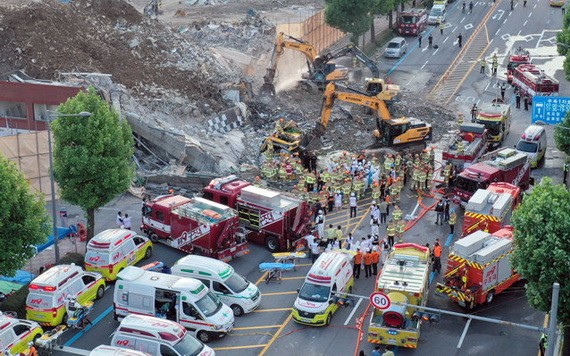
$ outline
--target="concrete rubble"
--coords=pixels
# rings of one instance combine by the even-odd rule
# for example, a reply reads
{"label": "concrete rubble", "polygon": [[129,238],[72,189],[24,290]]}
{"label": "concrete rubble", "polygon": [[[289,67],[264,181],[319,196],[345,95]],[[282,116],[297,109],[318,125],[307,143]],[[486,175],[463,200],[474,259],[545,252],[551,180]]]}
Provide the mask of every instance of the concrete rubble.
{"label": "concrete rubble", "polygon": [[[22,69],[35,78],[93,85],[98,88],[130,124],[139,141],[137,155],[141,176],[161,175],[167,172],[180,174],[180,167],[186,167],[186,172],[206,172],[216,175],[239,172],[254,172],[259,162],[259,147],[263,138],[273,131],[275,120],[281,117],[296,120],[304,131],[311,131],[319,117],[322,93],[310,93],[301,85],[280,93],[273,102],[251,98],[261,85],[268,59],[271,55],[276,26],[265,17],[265,11],[254,11],[249,8],[253,3],[239,0],[190,0],[178,3],[215,12],[219,4],[234,6],[239,19],[224,21],[205,19],[180,21],[170,24],[145,17],[130,4],[122,0],[75,0],[68,4],[53,0],[41,0],[0,8],[0,71]],[[361,107],[338,102],[324,138],[324,151],[341,150],[356,151],[372,143],[371,134],[375,124]],[[445,110],[431,106],[404,91],[403,100],[392,107],[394,116],[413,116],[432,123],[451,122],[455,118]],[[296,0],[297,4],[259,3],[258,7],[306,5],[313,2],[305,0]],[[434,131],[434,140],[449,129],[440,124]],[[346,139],[348,133],[354,139]]]}

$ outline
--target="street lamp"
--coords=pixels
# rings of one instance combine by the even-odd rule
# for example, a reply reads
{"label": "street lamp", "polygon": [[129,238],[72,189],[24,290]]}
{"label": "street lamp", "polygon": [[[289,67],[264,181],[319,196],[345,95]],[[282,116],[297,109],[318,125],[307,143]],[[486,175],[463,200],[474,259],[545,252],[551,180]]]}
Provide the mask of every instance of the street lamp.
{"label": "street lamp", "polygon": [[537,120],[535,123],[536,125],[545,126],[551,126],[555,128],[555,129],[559,129],[570,130],[570,127],[562,126],[559,124],[550,124],[545,122],[541,120]]}
{"label": "street lamp", "polygon": [[77,114],[62,114],[58,112],[50,111],[48,110],[47,130],[48,138],[48,151],[49,155],[50,175],[51,194],[52,206],[53,230],[55,257],[56,265],[60,259],[58,244],[57,218],[56,207],[55,184],[53,162],[53,157],[51,137],[51,122],[55,119],[61,117],[88,117],[92,115],[90,112],[83,111]]}

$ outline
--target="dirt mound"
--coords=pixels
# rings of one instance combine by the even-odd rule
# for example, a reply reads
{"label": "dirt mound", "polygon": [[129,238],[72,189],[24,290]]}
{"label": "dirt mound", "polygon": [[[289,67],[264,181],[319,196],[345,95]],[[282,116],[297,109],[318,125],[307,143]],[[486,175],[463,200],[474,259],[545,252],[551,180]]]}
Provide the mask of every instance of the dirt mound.
{"label": "dirt mound", "polygon": [[98,72],[112,75],[113,80],[138,93],[153,97],[161,96],[163,90],[171,90],[196,101],[201,101],[216,109],[220,107],[218,93],[215,85],[233,74],[226,71],[224,76],[216,72],[216,64],[208,51],[189,41],[159,22],[144,18],[129,4],[121,0],[78,0],[65,4],[52,0],[7,8],[0,8],[0,67],[4,69],[23,69],[31,76],[44,79],[58,79],[58,72]]}

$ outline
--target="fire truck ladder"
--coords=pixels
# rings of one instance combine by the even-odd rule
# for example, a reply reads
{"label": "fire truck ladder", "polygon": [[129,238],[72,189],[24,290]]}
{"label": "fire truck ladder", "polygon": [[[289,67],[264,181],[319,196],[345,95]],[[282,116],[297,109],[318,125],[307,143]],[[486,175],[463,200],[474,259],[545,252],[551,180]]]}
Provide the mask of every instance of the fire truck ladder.
{"label": "fire truck ladder", "polygon": [[496,2],[490,7],[488,12],[467,41],[458,55],[427,96],[432,101],[447,104],[453,99],[455,94],[459,89],[461,85],[466,79],[474,67],[477,65],[480,58],[488,48],[490,43],[486,24],[489,18],[500,2]]}

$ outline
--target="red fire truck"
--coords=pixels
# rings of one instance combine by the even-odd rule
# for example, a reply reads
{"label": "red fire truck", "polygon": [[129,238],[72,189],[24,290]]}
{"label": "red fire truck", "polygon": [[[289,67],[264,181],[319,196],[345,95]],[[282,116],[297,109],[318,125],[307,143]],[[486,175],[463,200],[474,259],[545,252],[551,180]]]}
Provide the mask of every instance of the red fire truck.
{"label": "red fire truck", "polygon": [[464,206],[478,189],[486,189],[493,182],[505,182],[518,186],[523,190],[527,190],[531,183],[529,159],[527,155],[516,151],[510,148],[502,148],[482,156],[480,162],[468,167],[458,175],[455,181],[454,195],[455,195],[454,201]]}
{"label": "red fire truck", "polygon": [[515,68],[522,64],[531,64],[531,59],[529,51],[522,48],[523,47],[519,47],[514,51],[509,54],[509,60],[507,66],[507,80],[510,85],[512,82],[513,76],[513,72]]}
{"label": "red fire truck", "polygon": [[292,196],[286,195],[284,193],[253,186],[247,181],[239,180],[236,176],[232,175],[227,177],[212,180],[208,186],[203,189],[203,197],[210,200],[229,206],[237,210],[243,231],[249,241],[264,244],[272,252],[290,250],[300,238],[309,233],[312,216],[315,208],[307,202]]}
{"label": "red fire truck", "polygon": [[444,283],[437,283],[436,294],[448,296],[452,300],[464,307],[471,309],[478,305],[485,303],[491,303],[496,295],[501,293],[521,279],[520,275],[513,270],[510,259],[514,248],[513,233],[512,227],[507,227],[492,234],[482,231],[478,231],[455,242],[449,254],[447,268],[444,277]]}
{"label": "red fire truck", "polygon": [[485,189],[479,189],[470,199],[465,208],[464,218],[463,223],[462,236],[468,235],[476,231],[481,230],[486,232],[493,233],[499,230],[509,223],[513,211],[520,202],[520,188],[512,184],[501,182],[493,182]]}
{"label": "red fire truck", "polygon": [[177,195],[164,195],[144,204],[141,230],[145,232],[153,242],[159,241],[177,249],[190,253],[203,255],[219,259],[226,262],[235,257],[239,257],[249,252],[247,241],[244,235],[239,232],[239,219],[236,211],[226,206],[201,198],[188,198]]}
{"label": "red fire truck", "polygon": [[397,28],[400,35],[413,35],[418,36],[427,26],[428,15],[426,9],[410,9],[399,13],[397,23]]}
{"label": "red fire truck", "polygon": [[519,88],[521,96],[528,95],[531,99],[535,96],[553,96],[558,95],[559,89],[559,83],[556,79],[545,74],[543,70],[541,70],[536,66],[532,64],[523,64],[516,67],[513,71],[512,85]]}
{"label": "red fire truck", "polygon": [[460,126],[460,129],[455,132],[451,138],[448,144],[442,153],[442,158],[444,162],[451,162],[457,171],[462,171],[466,166],[475,162],[487,151],[487,131],[484,125],[475,123],[465,123]]}

